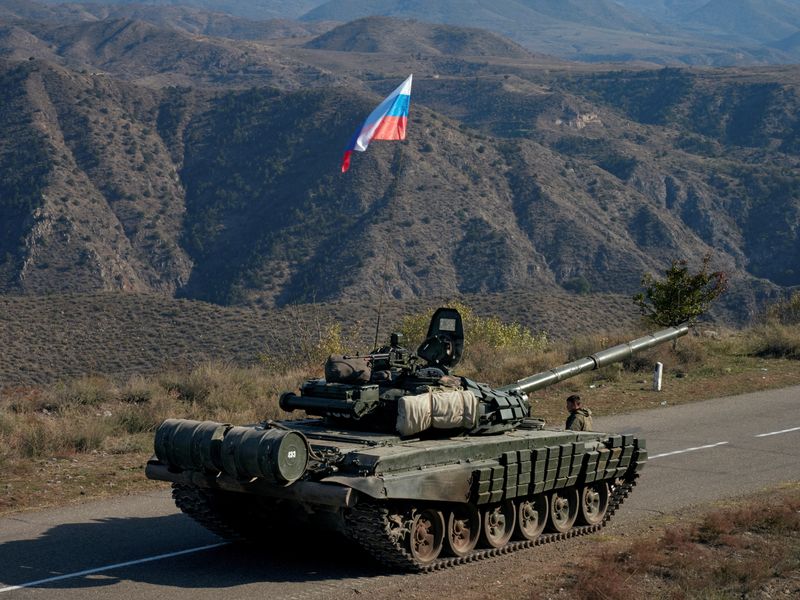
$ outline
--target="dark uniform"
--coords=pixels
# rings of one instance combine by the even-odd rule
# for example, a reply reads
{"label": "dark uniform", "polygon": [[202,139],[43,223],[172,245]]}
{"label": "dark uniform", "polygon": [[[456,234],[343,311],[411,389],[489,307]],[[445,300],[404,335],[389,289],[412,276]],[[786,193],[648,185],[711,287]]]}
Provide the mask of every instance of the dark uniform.
{"label": "dark uniform", "polygon": [[592,420],[591,411],[586,408],[578,408],[577,410],[571,411],[567,419],[565,427],[567,430],[586,431],[592,431]]}

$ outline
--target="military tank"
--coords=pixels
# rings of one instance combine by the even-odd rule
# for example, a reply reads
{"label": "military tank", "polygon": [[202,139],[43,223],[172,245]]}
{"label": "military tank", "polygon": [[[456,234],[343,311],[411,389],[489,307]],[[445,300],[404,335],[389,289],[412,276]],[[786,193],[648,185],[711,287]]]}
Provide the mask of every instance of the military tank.
{"label": "military tank", "polygon": [[430,571],[596,531],[605,525],[634,487],[647,458],[646,442],[631,435],[550,429],[532,415],[528,394],[584,372],[597,369],[688,333],[688,326],[669,328],[498,388],[451,374],[464,352],[462,316],[453,308],[440,308],[434,313],[424,342],[415,353],[403,347],[400,334],[392,334],[389,344],[365,356],[330,356],[325,366],[325,379],[308,379],[297,391],[282,393],[279,403],[286,412],[305,411],[305,418],[241,425],[168,418],[155,431],[155,455],[145,467],[148,478],[172,482],[175,505],[204,526],[227,539],[262,539],[272,527],[330,527],[348,536],[384,565],[399,570]]}

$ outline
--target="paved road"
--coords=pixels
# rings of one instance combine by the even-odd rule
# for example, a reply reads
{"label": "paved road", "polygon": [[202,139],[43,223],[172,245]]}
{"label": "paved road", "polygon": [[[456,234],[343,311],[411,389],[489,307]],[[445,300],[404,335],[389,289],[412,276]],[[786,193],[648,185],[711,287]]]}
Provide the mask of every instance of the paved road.
{"label": "paved road", "polygon": [[[410,577],[383,575],[375,567],[362,564],[363,556],[334,539],[322,538],[306,549],[285,540],[264,539],[263,549],[254,550],[225,544],[177,512],[166,491],[46,511],[23,513],[0,520],[0,600],[21,598],[96,599],[162,599],[167,593],[171,599],[252,598],[330,598],[357,589],[363,594],[391,585],[400,588],[447,575],[441,573]],[[668,512],[723,498],[744,494],[781,482],[800,480],[800,386],[594,420],[597,429],[637,433],[647,439],[651,460],[637,489],[615,518],[615,529],[658,512]]]}

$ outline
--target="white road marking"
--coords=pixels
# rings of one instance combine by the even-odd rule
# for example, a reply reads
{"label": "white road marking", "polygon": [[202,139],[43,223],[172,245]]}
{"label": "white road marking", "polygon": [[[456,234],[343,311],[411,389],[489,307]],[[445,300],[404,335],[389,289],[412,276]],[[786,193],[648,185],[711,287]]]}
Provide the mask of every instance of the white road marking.
{"label": "white road marking", "polygon": [[0,588],[1,593],[48,583],[97,573],[115,569],[174,557],[203,551],[227,545],[230,542],[223,542],[159,555],[115,564],[62,575],[39,580],[2,588]]}
{"label": "white road marking", "polygon": [[674,455],[696,451],[701,450],[708,449],[728,444],[730,442],[724,441],[718,443],[695,447],[660,454],[648,457],[650,460],[662,457]]}
{"label": "white road marking", "polygon": [[792,428],[783,430],[770,432],[756,435],[754,436],[758,438],[770,436],[786,433],[797,431],[800,431],[800,427],[796,427]]}

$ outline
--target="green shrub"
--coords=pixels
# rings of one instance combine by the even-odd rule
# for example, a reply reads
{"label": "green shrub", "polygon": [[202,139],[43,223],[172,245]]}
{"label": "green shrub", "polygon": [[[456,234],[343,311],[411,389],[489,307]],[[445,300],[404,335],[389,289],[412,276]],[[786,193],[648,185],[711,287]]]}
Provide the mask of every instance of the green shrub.
{"label": "green shrub", "polygon": [[68,407],[75,406],[90,406],[95,407],[101,404],[115,401],[118,391],[110,379],[97,376],[84,376],[65,383],[56,384],[48,389],[47,398],[51,407],[56,410],[63,410]]}
{"label": "green shrub", "polygon": [[119,390],[118,399],[123,402],[135,404],[141,404],[149,402],[164,389],[151,379],[148,379],[140,375],[133,375],[127,381]]}
{"label": "green shrub", "polygon": [[14,431],[15,427],[15,419],[14,415],[10,414],[5,408],[0,407],[0,439],[10,435]]}
{"label": "green shrub", "polygon": [[[475,314],[471,308],[459,302],[451,302],[446,305],[458,310],[463,320],[465,340],[465,346],[471,353],[474,347],[484,345],[495,350],[504,348],[519,352],[542,352],[548,347],[548,339],[545,332],[534,334],[528,329],[517,323],[506,324],[496,317],[481,317]],[[428,310],[408,316],[403,319],[400,331],[404,336],[407,347],[416,348],[424,339],[435,309]]]}
{"label": "green shrub", "polygon": [[[678,363],[685,367],[690,367],[704,364],[708,361],[709,347],[715,343],[714,340],[708,340],[690,335],[680,339],[674,347],[671,345],[661,346],[677,359]],[[659,362],[666,362],[662,360]]]}
{"label": "green shrub", "polygon": [[210,394],[213,386],[213,380],[209,377],[208,370],[204,368],[196,368],[184,377],[174,382],[174,389],[177,393],[179,399],[189,403],[202,403],[206,401]]}
{"label": "green shrub", "polygon": [[588,295],[591,291],[591,284],[583,275],[566,280],[562,284],[563,288],[571,292],[581,295]]}
{"label": "green shrub", "polygon": [[628,336],[614,334],[614,335],[600,333],[596,334],[588,334],[575,338],[571,339],[566,349],[567,359],[569,361],[577,360],[591,355],[601,350],[629,341]]}
{"label": "green shrub", "polygon": [[70,419],[68,423],[62,423],[61,447],[59,452],[87,452],[100,449],[105,439],[114,434],[113,422],[109,415],[96,418],[93,414],[80,418]]}
{"label": "green shrub", "polygon": [[308,370],[321,368],[328,356],[334,354],[355,353],[352,341],[345,337],[340,323],[325,325],[318,322],[315,328],[310,328],[304,332],[297,332],[293,342],[293,352],[280,354],[268,353],[259,354],[259,360],[263,368],[272,373],[285,373],[300,367]]}
{"label": "green shrub", "polygon": [[539,372],[546,370],[565,362],[563,352],[559,350],[549,350],[542,352],[518,352],[510,348],[494,348],[482,343],[478,343],[470,348],[463,362],[458,368],[458,374],[492,385],[505,385]]}
{"label": "green shrub", "polygon": [[108,437],[103,441],[101,448],[102,450],[111,454],[126,454],[146,452],[153,452],[153,438],[152,433],[145,433],[136,435],[123,435],[125,436],[116,435]]}
{"label": "green shrub", "polygon": [[15,449],[18,455],[29,458],[39,458],[50,457],[63,452],[65,448],[62,433],[58,426],[59,422],[52,418],[39,415],[28,415],[18,420],[16,429],[9,442],[10,446]]}
{"label": "green shrub", "polygon": [[153,431],[163,420],[160,415],[156,413],[148,406],[126,405],[117,409],[113,415],[114,419],[115,431],[120,431],[129,434],[134,434]]}
{"label": "green shrub", "polygon": [[644,273],[641,282],[644,291],[634,295],[633,300],[647,321],[658,326],[676,326],[686,322],[694,323],[728,287],[728,276],[724,271],[709,272],[711,256],[708,254],[703,257],[701,269],[695,273],[690,273],[687,260],[673,260],[663,279],[659,280],[650,273]]}
{"label": "green shrub", "polygon": [[749,346],[746,352],[752,356],[800,359],[800,327],[774,324],[754,328],[749,337]]}
{"label": "green shrub", "polygon": [[800,325],[800,291],[795,291],[788,299],[780,301],[772,305],[767,308],[766,319],[767,323],[771,324],[792,325]]}

